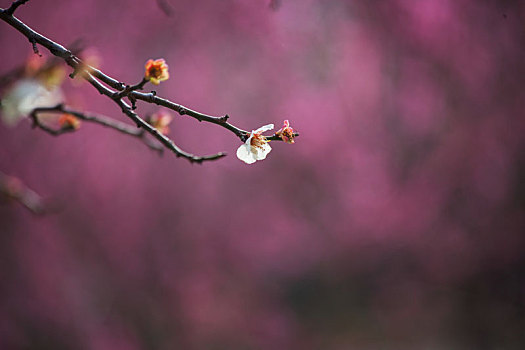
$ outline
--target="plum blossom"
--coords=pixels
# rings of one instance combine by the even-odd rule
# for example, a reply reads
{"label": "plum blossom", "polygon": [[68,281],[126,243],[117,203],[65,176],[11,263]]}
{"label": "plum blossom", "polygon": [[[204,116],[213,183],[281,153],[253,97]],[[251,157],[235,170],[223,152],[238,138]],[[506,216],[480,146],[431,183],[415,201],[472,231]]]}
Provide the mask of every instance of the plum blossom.
{"label": "plum blossom", "polygon": [[52,107],[63,102],[63,95],[59,87],[48,89],[40,80],[32,79],[22,79],[12,86],[10,90],[7,92],[2,100],[2,117],[5,124],[9,126],[14,126],[22,119],[26,117],[37,107]]}
{"label": "plum blossom", "polygon": [[149,59],[145,66],[145,79],[149,81],[155,85],[159,85],[160,82],[169,79],[168,66],[164,59],[159,59],[155,60]]}
{"label": "plum blossom", "polygon": [[271,147],[269,146],[268,141],[265,136],[262,135],[263,132],[271,130],[274,128],[274,124],[268,124],[250,132],[247,139],[244,144],[239,147],[237,151],[237,157],[241,160],[248,164],[252,164],[258,160],[262,160],[266,158],[267,154],[271,151]]}
{"label": "plum blossom", "polygon": [[161,111],[152,115],[149,120],[149,123],[155,128],[162,134],[164,135],[168,135],[170,131],[169,125],[172,121],[173,118],[172,115],[166,112],[162,111]]}

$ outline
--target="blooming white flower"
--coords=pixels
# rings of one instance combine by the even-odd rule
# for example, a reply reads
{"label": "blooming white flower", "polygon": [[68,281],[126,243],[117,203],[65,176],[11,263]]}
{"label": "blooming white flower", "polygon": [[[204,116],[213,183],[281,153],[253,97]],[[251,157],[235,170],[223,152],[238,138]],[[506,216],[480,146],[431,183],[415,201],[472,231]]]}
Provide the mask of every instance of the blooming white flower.
{"label": "blooming white flower", "polygon": [[237,153],[237,157],[241,160],[248,164],[252,164],[258,160],[263,160],[271,150],[267,140],[262,134],[263,132],[274,129],[274,124],[269,124],[250,132],[248,138],[245,143],[238,148]]}
{"label": "blooming white flower", "polygon": [[39,81],[34,79],[22,79],[12,86],[2,99],[2,118],[5,124],[9,126],[15,126],[22,118],[27,117],[32,110],[38,107],[52,107],[64,101],[60,88],[48,89]]}

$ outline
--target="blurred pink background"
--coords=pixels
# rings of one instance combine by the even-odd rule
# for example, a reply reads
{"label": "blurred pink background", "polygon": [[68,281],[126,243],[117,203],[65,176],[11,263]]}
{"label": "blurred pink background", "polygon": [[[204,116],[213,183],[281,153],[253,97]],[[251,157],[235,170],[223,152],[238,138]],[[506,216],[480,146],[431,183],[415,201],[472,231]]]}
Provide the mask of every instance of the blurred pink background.
{"label": "blurred pink background", "polygon": [[[351,1],[291,0],[169,0],[174,14],[169,18],[154,1],[34,0],[18,9],[16,16],[41,33],[64,45],[82,37],[101,58],[100,69],[128,84],[140,81],[148,58],[166,58],[172,78],[155,88],[159,95],[210,115],[229,114],[231,123],[249,130],[288,119],[301,135],[294,146],[275,141],[267,159],[248,166],[234,156],[240,141],[228,130],[176,115],[170,135],[181,148],[200,155],[228,151],[226,159],[195,166],[168,153],[162,158],[134,139],[85,122],[78,132],[55,138],[22,122],[15,129],[0,125],[0,171],[16,176],[40,194],[63,204],[59,213],[36,217],[16,203],[2,201],[0,208],[0,349],[522,349],[525,344],[525,137],[525,25],[525,4],[518,1],[434,0]],[[68,82],[63,86],[70,106],[125,119],[116,106],[87,85]],[[0,22],[1,75],[23,62],[32,53],[28,40],[4,22]],[[156,107],[139,103],[139,114],[154,113]]]}

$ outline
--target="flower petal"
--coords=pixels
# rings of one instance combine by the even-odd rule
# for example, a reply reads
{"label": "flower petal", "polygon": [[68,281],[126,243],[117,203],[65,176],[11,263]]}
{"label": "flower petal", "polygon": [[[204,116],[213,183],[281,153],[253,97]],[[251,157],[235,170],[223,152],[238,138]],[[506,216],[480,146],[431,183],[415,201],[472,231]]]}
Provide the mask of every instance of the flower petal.
{"label": "flower petal", "polygon": [[254,147],[256,151],[255,158],[257,160],[261,160],[265,159],[272,149],[268,143],[265,143],[259,147]]}
{"label": "flower petal", "polygon": [[5,124],[9,126],[13,126],[21,119],[27,116],[34,108],[41,107],[51,107],[56,105],[63,101],[63,96],[61,90],[57,88],[49,90],[44,87],[40,82],[32,79],[23,79],[18,82],[6,93],[2,102],[2,118]]}
{"label": "flower petal", "polygon": [[245,144],[245,145],[250,146],[251,146],[251,141],[253,137],[254,134],[253,133],[249,133],[249,137],[246,139]]}
{"label": "flower petal", "polygon": [[252,153],[250,144],[242,144],[238,149],[236,154],[238,158],[248,164],[252,164],[253,163],[257,160],[254,153]]}
{"label": "flower petal", "polygon": [[261,127],[254,131],[252,132],[256,134],[257,134],[274,129],[274,124],[269,124]]}

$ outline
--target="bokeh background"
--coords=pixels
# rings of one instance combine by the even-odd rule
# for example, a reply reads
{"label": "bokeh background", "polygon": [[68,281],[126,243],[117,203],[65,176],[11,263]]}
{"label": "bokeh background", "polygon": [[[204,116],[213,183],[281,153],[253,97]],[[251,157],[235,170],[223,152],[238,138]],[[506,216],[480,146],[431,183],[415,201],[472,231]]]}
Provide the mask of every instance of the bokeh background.
{"label": "bokeh background", "polygon": [[[346,1],[298,0],[169,0],[170,17],[154,1],[96,0],[39,0],[19,8],[16,15],[38,31],[64,45],[81,38],[99,55],[101,70],[130,84],[140,80],[146,59],[163,57],[169,63],[171,78],[155,89],[159,94],[203,113],[231,116],[232,123],[247,130],[288,119],[301,135],[293,146],[275,142],[267,159],[249,166],[234,157],[240,141],[225,129],[176,115],[170,135],[183,149],[202,155],[226,150],[228,158],[197,166],[167,153],[161,158],[137,140],[94,125],[84,124],[78,132],[55,138],[22,121],[14,129],[0,124],[0,170],[17,177],[44,197],[60,203],[58,212],[37,217],[15,202],[3,200],[0,207],[0,349],[522,349],[525,344],[525,119],[525,4],[519,1],[439,0]],[[63,87],[69,105],[125,120],[115,105],[97,94],[91,86],[67,81]],[[25,62],[32,50],[26,39],[4,22],[0,23],[1,74]],[[141,104],[138,111],[144,115],[158,110],[153,106]]]}

